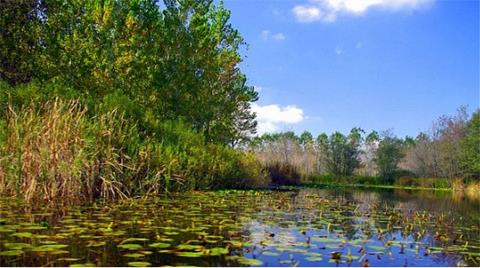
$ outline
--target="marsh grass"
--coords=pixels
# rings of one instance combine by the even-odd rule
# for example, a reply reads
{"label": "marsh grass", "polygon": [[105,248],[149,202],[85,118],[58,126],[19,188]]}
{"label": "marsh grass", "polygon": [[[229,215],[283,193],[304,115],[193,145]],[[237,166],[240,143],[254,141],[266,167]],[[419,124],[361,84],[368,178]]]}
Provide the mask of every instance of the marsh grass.
{"label": "marsh grass", "polygon": [[90,164],[85,140],[82,136],[85,130],[85,109],[76,101],[66,102],[55,100],[45,104],[39,108],[33,104],[19,111],[15,111],[10,105],[7,112],[7,124],[5,132],[6,139],[6,145],[2,147],[1,170],[1,182],[0,191],[15,195],[22,195],[28,201],[35,201],[39,198],[49,201],[60,199],[74,199],[82,189],[82,184],[89,184],[85,171],[89,169]]}
{"label": "marsh grass", "polygon": [[103,200],[119,199],[136,195],[149,195],[172,191],[182,191],[196,189],[235,188],[251,188],[266,186],[269,181],[259,162],[252,156],[229,147],[217,144],[205,144],[203,137],[184,124],[172,122],[163,123],[157,127],[156,132],[160,138],[147,137],[140,131],[137,122],[127,119],[125,115],[114,110],[90,116],[85,106],[76,100],[67,101],[56,99],[40,105],[33,103],[21,108],[16,108],[10,105],[5,113],[4,127],[0,133],[0,194],[21,197],[29,203],[54,202],[78,203],[99,198]]}

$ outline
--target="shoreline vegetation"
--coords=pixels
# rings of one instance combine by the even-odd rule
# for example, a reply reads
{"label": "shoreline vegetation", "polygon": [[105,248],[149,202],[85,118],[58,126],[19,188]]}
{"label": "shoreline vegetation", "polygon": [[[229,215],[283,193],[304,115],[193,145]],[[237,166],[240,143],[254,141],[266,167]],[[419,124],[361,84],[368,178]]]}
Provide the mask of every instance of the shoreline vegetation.
{"label": "shoreline vegetation", "polygon": [[308,131],[298,136],[292,132],[255,136],[257,123],[250,104],[258,100],[258,94],[239,68],[245,43],[239,32],[230,23],[230,12],[221,3],[216,5],[211,1],[172,0],[159,5],[153,0],[127,1],[72,1],[6,1],[1,7],[0,26],[0,185],[1,195],[19,197],[32,204],[48,202],[82,203],[100,199],[109,200],[176,191],[259,188],[266,189],[270,184],[293,185],[335,185],[420,188],[477,190],[479,186],[480,172],[480,112],[468,115],[465,108],[460,108],[457,115],[441,117],[430,130],[415,137],[398,138],[391,131],[367,133],[356,127],[347,135],[337,132],[329,135],[321,133],[316,139]]}

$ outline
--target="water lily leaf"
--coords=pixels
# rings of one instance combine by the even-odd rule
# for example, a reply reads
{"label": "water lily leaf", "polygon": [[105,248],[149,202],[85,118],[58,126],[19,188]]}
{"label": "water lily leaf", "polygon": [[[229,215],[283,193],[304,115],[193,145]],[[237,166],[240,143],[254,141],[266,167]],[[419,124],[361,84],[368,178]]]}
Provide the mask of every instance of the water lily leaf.
{"label": "water lily leaf", "polygon": [[49,240],[43,240],[45,241],[40,241],[41,244],[57,244],[58,242],[57,241]]}
{"label": "water lily leaf", "polygon": [[29,232],[21,232],[12,234],[10,235],[13,236],[20,238],[31,238],[33,234]]}
{"label": "water lily leaf", "polygon": [[94,264],[90,262],[89,263],[79,264],[72,264],[68,266],[70,267],[95,267],[95,264]]}
{"label": "water lily leaf", "polygon": [[43,230],[48,229],[47,227],[38,225],[31,225],[33,226],[22,227],[22,229],[27,230]]}
{"label": "water lily leaf", "polygon": [[5,248],[10,249],[18,249],[16,250],[20,249],[31,248],[32,246],[32,245],[25,243],[11,243],[5,242],[7,243],[4,243]]}
{"label": "water lily leaf", "polygon": [[15,230],[13,229],[3,227],[5,226],[0,226],[0,233],[6,233],[15,232]]}
{"label": "water lily leaf", "polygon": [[229,252],[228,248],[216,247],[217,248],[212,248],[207,250],[208,254],[208,255],[212,256],[216,256],[228,254]]}
{"label": "water lily leaf", "polygon": [[160,242],[155,243],[149,244],[149,247],[158,248],[167,248],[171,246],[171,244]]}
{"label": "water lily leaf", "polygon": [[253,259],[242,257],[244,258],[239,258],[237,261],[241,264],[248,266],[259,266],[263,264],[263,262],[257,259]]}
{"label": "water lily leaf", "polygon": [[177,249],[186,250],[200,250],[204,248],[203,246],[199,245],[183,244],[177,246]]}
{"label": "water lily leaf", "polygon": [[167,254],[171,254],[177,252],[175,250],[169,249],[168,250],[166,249],[162,250],[160,250],[157,252]]}
{"label": "water lily leaf", "polygon": [[31,251],[38,252],[43,252],[59,250],[64,248],[68,247],[68,245],[60,244],[55,244],[51,245],[44,245],[38,246],[31,248]]}
{"label": "water lily leaf", "polygon": [[0,256],[18,256],[24,253],[22,250],[15,249],[17,250],[10,250],[4,251],[0,251]]}
{"label": "water lily leaf", "polygon": [[205,256],[203,252],[177,252],[175,253],[177,256],[184,257],[188,257],[192,258]]}
{"label": "water lily leaf", "polygon": [[55,255],[66,254],[71,252],[64,250],[53,250],[51,251],[47,251],[48,254]]}
{"label": "water lily leaf", "polygon": [[96,247],[105,246],[106,244],[106,242],[104,241],[98,241],[90,240],[86,246],[87,247]]}
{"label": "water lily leaf", "polygon": [[322,257],[312,257],[314,256],[306,258],[307,261],[314,262],[318,262],[323,260]]}
{"label": "water lily leaf", "polygon": [[122,255],[125,257],[136,258],[140,258],[145,256],[144,254],[136,253],[130,253]]}
{"label": "water lily leaf", "polygon": [[148,239],[146,238],[128,238],[124,240],[119,244],[124,244],[130,242],[139,242],[148,241]]}
{"label": "water lily leaf", "polygon": [[138,250],[142,248],[142,246],[138,244],[124,244],[116,246],[123,249],[134,250]]}
{"label": "water lily leaf", "polygon": [[134,267],[144,267],[151,266],[151,263],[147,262],[129,262],[128,265]]}
{"label": "water lily leaf", "polygon": [[64,257],[66,258],[58,258],[57,261],[77,261],[81,259],[78,258]]}

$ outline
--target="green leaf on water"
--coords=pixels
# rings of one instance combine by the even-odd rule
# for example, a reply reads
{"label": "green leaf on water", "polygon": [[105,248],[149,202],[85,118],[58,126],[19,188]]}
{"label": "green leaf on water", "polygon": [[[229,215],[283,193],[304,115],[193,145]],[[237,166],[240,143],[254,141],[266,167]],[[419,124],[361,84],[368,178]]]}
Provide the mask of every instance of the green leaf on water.
{"label": "green leaf on water", "polygon": [[314,262],[318,262],[323,260],[322,257],[312,257],[314,256],[306,258],[307,261]]}
{"label": "green leaf on water", "polygon": [[146,238],[128,238],[124,240],[119,244],[124,244],[130,242],[139,242],[148,241],[148,239]]}
{"label": "green leaf on water", "polygon": [[87,247],[96,247],[105,246],[106,244],[106,242],[104,241],[98,241],[90,240],[86,246]]}
{"label": "green leaf on water", "polygon": [[138,250],[142,248],[142,246],[138,244],[124,244],[116,246],[123,249],[134,250]]}
{"label": "green leaf on water", "polygon": [[12,234],[10,235],[13,236],[20,238],[31,238],[33,234],[29,232],[21,232]]}
{"label": "green leaf on water", "polygon": [[151,266],[151,263],[147,262],[129,262],[128,265],[134,267],[144,267]]}
{"label": "green leaf on water", "polygon": [[77,261],[81,259],[78,258],[64,257],[66,258],[58,258],[57,261]]}
{"label": "green leaf on water", "polygon": [[90,262],[82,264],[72,264],[68,266],[70,267],[95,267],[95,264],[94,264]]}
{"label": "green leaf on water", "polygon": [[186,250],[200,250],[204,248],[203,246],[199,245],[183,244],[181,244],[177,246],[177,249]]}
{"label": "green leaf on water", "polygon": [[263,264],[263,262],[257,259],[253,259],[242,257],[244,258],[239,258],[238,261],[240,264],[248,266],[259,266]]}
{"label": "green leaf on water", "polygon": [[38,225],[31,225],[33,226],[22,227],[22,229],[29,230],[43,230],[47,229],[47,227]]}
{"label": "green leaf on water", "polygon": [[30,250],[32,251],[37,252],[43,252],[54,251],[62,249],[68,247],[68,245],[60,244],[55,244],[51,245],[45,245],[34,247]]}
{"label": "green leaf on water", "polygon": [[18,256],[24,253],[22,250],[9,250],[5,251],[0,251],[0,256]]}
{"label": "green leaf on water", "polygon": [[228,248],[216,247],[217,248],[212,248],[207,250],[208,254],[208,255],[212,256],[216,256],[228,254],[229,252]]}
{"label": "green leaf on water", "polygon": [[149,247],[158,248],[167,248],[171,246],[171,244],[159,242],[155,243],[153,243],[149,245]]}
{"label": "green leaf on water", "polygon": [[180,257],[188,257],[192,258],[205,256],[204,255],[204,253],[202,252],[176,252],[175,254]]}
{"label": "green leaf on water", "polygon": [[7,242],[5,243],[4,244],[5,248],[15,250],[23,249],[32,247],[33,246],[27,243],[11,243]]}
{"label": "green leaf on water", "polygon": [[140,258],[145,256],[144,254],[136,253],[130,253],[122,255],[125,257],[134,258]]}

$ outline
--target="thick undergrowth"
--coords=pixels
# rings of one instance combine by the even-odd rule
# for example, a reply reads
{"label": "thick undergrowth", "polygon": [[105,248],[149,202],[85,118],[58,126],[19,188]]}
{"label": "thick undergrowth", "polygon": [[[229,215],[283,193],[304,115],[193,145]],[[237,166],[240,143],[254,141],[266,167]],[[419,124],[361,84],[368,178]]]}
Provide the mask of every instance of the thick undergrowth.
{"label": "thick undergrowth", "polygon": [[22,108],[17,108],[9,105],[2,123],[0,145],[0,191],[2,195],[17,196],[23,198],[28,202],[63,201],[71,203],[88,201],[98,198],[109,200],[137,195],[156,194],[163,192],[201,189],[262,187],[268,185],[268,179],[260,164],[253,156],[225,145],[205,143],[203,135],[197,133],[181,122],[164,122],[158,126],[158,137],[145,137],[139,132],[137,124],[115,110],[89,117],[87,109],[80,101],[55,99],[41,104],[32,103]]}

